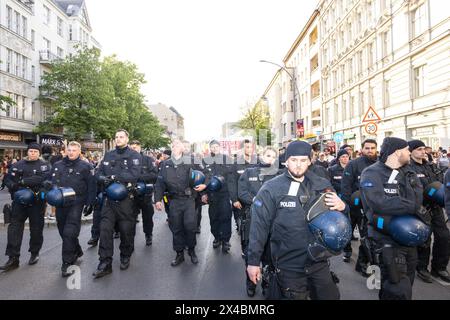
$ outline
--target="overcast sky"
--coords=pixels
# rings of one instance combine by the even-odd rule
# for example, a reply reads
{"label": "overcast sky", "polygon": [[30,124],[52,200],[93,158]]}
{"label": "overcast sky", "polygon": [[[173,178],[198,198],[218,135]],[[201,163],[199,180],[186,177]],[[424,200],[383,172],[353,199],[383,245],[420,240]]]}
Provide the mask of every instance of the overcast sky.
{"label": "overcast sky", "polygon": [[240,108],[250,101],[260,97],[277,70],[276,66],[258,62],[262,59],[282,63],[283,58],[316,7],[318,0],[141,0],[86,0],[94,37],[101,43],[104,55],[117,54],[120,59],[134,62],[146,76],[147,84],[143,86],[142,91],[150,105],[160,102],[176,108],[184,117],[186,138],[192,142],[209,139],[219,136],[223,122],[237,120],[240,116]]}

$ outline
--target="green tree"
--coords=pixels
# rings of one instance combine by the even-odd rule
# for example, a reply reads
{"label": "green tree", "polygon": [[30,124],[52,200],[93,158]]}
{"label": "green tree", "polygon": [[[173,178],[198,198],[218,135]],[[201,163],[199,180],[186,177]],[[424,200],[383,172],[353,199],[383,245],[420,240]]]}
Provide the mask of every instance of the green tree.
{"label": "green tree", "polygon": [[0,110],[5,110],[5,106],[3,105],[14,105],[15,103],[12,99],[6,96],[0,95]]}
{"label": "green tree", "polygon": [[265,139],[266,144],[269,145],[271,144],[272,136],[270,129],[270,114],[269,109],[266,103],[261,99],[255,103],[249,102],[242,108],[242,117],[235,126],[243,130],[247,134],[251,135],[255,138],[258,145],[259,145],[264,141],[260,141]]}

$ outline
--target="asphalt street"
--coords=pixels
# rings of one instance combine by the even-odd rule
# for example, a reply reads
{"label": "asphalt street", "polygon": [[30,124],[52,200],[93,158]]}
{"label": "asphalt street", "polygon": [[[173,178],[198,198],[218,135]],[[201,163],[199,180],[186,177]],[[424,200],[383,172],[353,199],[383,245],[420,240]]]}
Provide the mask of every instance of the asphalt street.
{"label": "asphalt street", "polygon": [[[113,265],[113,273],[100,279],[93,279],[92,275],[98,264],[98,247],[91,248],[86,244],[90,237],[90,224],[83,224],[80,236],[80,241],[85,255],[78,261],[81,272],[81,289],[68,289],[66,279],[60,276],[62,242],[55,225],[46,225],[44,232],[44,243],[38,264],[30,267],[27,263],[29,256],[28,250],[29,232],[25,230],[22,248],[20,268],[13,271],[0,274],[0,299],[42,299],[46,300],[85,299],[89,300],[102,299],[145,299],[194,300],[263,299],[259,287],[255,298],[248,298],[245,291],[245,270],[241,256],[239,238],[235,230],[231,240],[232,247],[230,254],[223,254],[219,249],[212,249],[213,238],[209,230],[209,222],[206,205],[203,209],[202,231],[198,236],[197,254],[199,258],[199,265],[193,265],[186,253],[186,261],[178,267],[171,267],[170,263],[176,254],[172,249],[172,237],[166,219],[165,213],[156,212],[154,218],[153,246],[145,247],[145,239],[142,228],[142,223],[138,223],[134,252],[129,269],[124,271],[119,270],[119,239],[115,240],[116,247]],[[378,290],[367,290],[366,279],[353,271],[357,244],[353,241],[354,253],[351,264],[345,264],[339,256],[332,258],[332,269],[340,278],[339,288],[342,299],[359,300],[363,299],[374,300],[378,299]],[[450,287],[436,281],[431,284],[427,284],[416,278],[413,290],[413,299],[437,299],[450,300]],[[6,228],[0,222],[0,252],[5,253],[7,235]],[[0,201],[1,208],[6,198],[2,191]],[[0,263],[6,262],[7,257],[0,256]]]}

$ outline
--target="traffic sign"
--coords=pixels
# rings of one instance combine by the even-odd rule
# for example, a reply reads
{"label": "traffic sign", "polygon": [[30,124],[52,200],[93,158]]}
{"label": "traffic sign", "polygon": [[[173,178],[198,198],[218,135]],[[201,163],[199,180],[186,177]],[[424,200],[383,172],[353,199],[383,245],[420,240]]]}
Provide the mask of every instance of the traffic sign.
{"label": "traffic sign", "polygon": [[341,143],[343,141],[344,137],[343,133],[338,133],[340,132],[336,133],[335,132],[333,139],[336,143]]}
{"label": "traffic sign", "polygon": [[376,133],[378,129],[378,127],[376,123],[374,122],[370,122],[365,125],[365,130],[367,134],[372,135],[376,134]]}
{"label": "traffic sign", "polygon": [[381,118],[376,112],[373,108],[373,107],[370,106],[365,115],[362,121],[363,123],[368,122],[380,121],[381,119]]}

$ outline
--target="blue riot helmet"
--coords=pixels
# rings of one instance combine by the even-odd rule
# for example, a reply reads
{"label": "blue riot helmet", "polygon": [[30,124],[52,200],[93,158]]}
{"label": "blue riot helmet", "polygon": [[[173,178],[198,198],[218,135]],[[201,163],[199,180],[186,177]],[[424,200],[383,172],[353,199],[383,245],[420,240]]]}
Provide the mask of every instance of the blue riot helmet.
{"label": "blue riot helmet", "polygon": [[438,181],[434,181],[436,182],[431,183],[425,188],[424,193],[424,198],[429,201],[443,207],[445,206],[445,186],[441,183]]}
{"label": "blue riot helmet", "polygon": [[54,188],[47,193],[46,196],[46,200],[51,206],[58,207],[67,207],[71,206],[76,198],[76,194],[73,188],[67,188],[61,187],[59,188]]}
{"label": "blue riot helmet", "polygon": [[353,208],[358,209],[362,209],[361,194],[359,190],[356,190],[351,196],[351,201],[350,206]]}
{"label": "blue riot helmet", "polygon": [[122,184],[117,182],[114,182],[106,188],[106,195],[108,199],[115,201],[121,201],[125,199],[128,195],[128,191],[126,187]]}
{"label": "blue riot helmet", "polygon": [[199,185],[203,184],[205,181],[205,176],[202,171],[196,170],[192,170],[190,171],[189,184],[191,188],[193,188],[197,187]]}
{"label": "blue riot helmet", "polygon": [[28,189],[29,188],[25,188],[19,190],[14,193],[14,202],[26,206],[32,206],[35,200],[35,195],[32,190]]}
{"label": "blue riot helmet", "polygon": [[225,178],[222,176],[213,176],[207,187],[208,191],[215,192],[219,191],[222,187],[225,182]]}
{"label": "blue riot helmet", "polygon": [[143,196],[147,194],[151,194],[154,190],[154,188],[153,184],[147,184],[143,182],[138,182],[136,185],[135,189],[138,196]]}
{"label": "blue riot helmet", "polygon": [[306,221],[307,220],[309,230],[322,245],[329,251],[334,254],[338,254],[341,252],[351,239],[352,233],[351,224],[347,216],[340,212],[330,210],[325,204],[324,199],[326,194],[322,194],[307,213]]}
{"label": "blue riot helmet", "polygon": [[428,239],[431,233],[431,228],[423,222],[418,218],[412,215],[403,215],[401,216],[394,216],[390,221],[387,228],[389,233],[394,240],[400,244],[406,246],[413,247],[420,246],[425,243]]}

